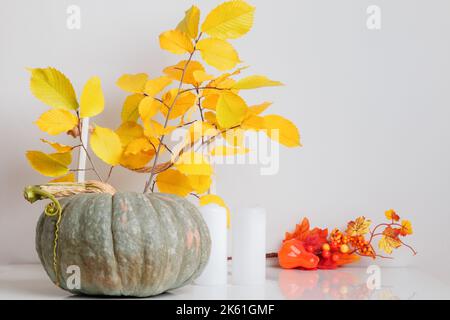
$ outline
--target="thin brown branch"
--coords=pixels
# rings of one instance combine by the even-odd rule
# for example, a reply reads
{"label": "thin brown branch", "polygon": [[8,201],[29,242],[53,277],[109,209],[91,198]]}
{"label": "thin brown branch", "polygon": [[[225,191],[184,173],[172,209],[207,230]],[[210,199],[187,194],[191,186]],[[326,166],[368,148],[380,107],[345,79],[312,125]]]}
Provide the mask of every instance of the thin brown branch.
{"label": "thin brown branch", "polygon": [[[166,128],[168,124],[171,112],[179,96],[180,96],[183,83],[187,68],[192,59],[194,54],[196,50],[196,45],[203,33],[200,33],[198,37],[195,41],[193,49],[189,56],[189,57],[183,69],[178,88],[177,93],[168,110],[167,113],[164,125],[164,128]],[[162,135],[160,141],[162,142],[158,146],[153,163],[153,167],[155,167],[159,158],[162,143],[164,142],[165,135]],[[152,171],[144,189],[144,193],[147,193],[154,177],[155,173],[152,169]]]}

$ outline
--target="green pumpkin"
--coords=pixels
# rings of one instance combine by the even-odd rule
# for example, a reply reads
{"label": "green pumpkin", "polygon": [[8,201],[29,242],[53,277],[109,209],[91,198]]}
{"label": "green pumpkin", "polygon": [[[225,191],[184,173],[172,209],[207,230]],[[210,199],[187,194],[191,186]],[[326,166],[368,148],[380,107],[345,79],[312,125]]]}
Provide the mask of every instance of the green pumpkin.
{"label": "green pumpkin", "polygon": [[[101,193],[73,195],[60,200],[61,215],[50,216],[44,212],[38,222],[36,234],[36,248],[42,264],[52,281],[62,288],[76,294],[143,297],[155,295],[183,286],[193,281],[203,270],[209,257],[211,243],[208,229],[197,208],[186,199],[173,195],[156,193],[146,194],[130,192],[126,193],[119,192],[114,194]],[[79,266],[81,289],[69,289],[67,283],[72,274],[67,272],[70,266]]]}

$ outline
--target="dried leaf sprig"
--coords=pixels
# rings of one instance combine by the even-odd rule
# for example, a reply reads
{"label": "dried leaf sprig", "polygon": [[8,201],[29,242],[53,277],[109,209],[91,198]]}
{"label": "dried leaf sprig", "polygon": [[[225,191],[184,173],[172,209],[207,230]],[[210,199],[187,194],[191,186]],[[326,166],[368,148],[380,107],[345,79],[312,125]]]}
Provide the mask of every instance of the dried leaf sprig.
{"label": "dried leaf sprig", "polygon": [[331,269],[346,264],[356,262],[360,256],[375,258],[392,258],[379,254],[374,247],[374,242],[376,238],[380,238],[378,242],[378,248],[388,255],[392,254],[394,249],[404,246],[411,250],[414,255],[417,254],[414,248],[404,242],[403,238],[408,236],[413,233],[411,222],[408,219],[400,220],[400,216],[392,209],[385,211],[385,217],[389,222],[376,224],[371,230],[372,221],[362,216],[348,222],[346,230],[342,231],[337,228],[333,229],[328,235],[328,229],[310,228],[308,219],[304,218],[301,223],[296,225],[296,230],[292,233],[287,232],[281,248],[278,254],[280,265],[285,268],[293,268],[300,267],[310,269],[316,268]]}

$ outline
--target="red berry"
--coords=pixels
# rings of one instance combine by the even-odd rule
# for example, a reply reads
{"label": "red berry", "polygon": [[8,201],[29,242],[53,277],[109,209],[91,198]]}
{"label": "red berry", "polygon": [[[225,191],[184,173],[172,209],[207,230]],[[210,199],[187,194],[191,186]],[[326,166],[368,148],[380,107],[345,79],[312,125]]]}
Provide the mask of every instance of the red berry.
{"label": "red berry", "polygon": [[313,246],[309,245],[307,247],[306,245],[306,249],[305,247],[306,251],[311,252],[315,251],[314,250]]}
{"label": "red berry", "polygon": [[322,251],[322,256],[323,258],[328,259],[331,255],[330,251],[326,250]]}
{"label": "red berry", "polygon": [[337,262],[339,259],[339,255],[337,254],[333,254],[331,257],[331,258],[333,262]]}

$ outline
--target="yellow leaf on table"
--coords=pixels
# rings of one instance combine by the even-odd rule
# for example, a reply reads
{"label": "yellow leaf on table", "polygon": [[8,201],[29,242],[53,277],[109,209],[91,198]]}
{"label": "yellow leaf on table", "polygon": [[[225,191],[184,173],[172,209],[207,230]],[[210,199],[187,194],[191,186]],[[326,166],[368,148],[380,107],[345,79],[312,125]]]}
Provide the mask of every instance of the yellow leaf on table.
{"label": "yellow leaf on table", "polygon": [[158,174],[156,181],[156,185],[159,191],[163,193],[175,194],[183,197],[187,195],[192,191],[192,187],[190,185],[189,180],[187,176],[178,171],[173,169],[169,169]]}
{"label": "yellow leaf on table", "polygon": [[145,87],[146,81],[147,83],[148,75],[145,73],[140,73],[136,74],[125,74],[120,77],[117,81],[116,83],[118,87],[125,91],[132,93],[142,93]]}
{"label": "yellow leaf on table", "polygon": [[227,227],[231,226],[230,225],[230,211],[228,207],[226,205],[223,199],[217,195],[213,194],[209,194],[207,195],[202,196],[199,198],[199,202],[200,206],[208,205],[209,204],[213,203],[225,208],[227,212]]}
{"label": "yellow leaf on table", "polygon": [[127,146],[124,151],[120,162],[122,166],[131,169],[138,169],[144,167],[154,156],[156,151],[154,146],[150,142],[147,138],[144,137],[133,140]]}
{"label": "yellow leaf on table", "polygon": [[300,136],[297,128],[292,122],[280,116],[276,115],[268,115],[263,117],[264,119],[264,125],[266,129],[265,131],[268,136],[273,140],[278,142],[288,147],[294,147],[301,146],[300,140]]}
{"label": "yellow leaf on table", "polygon": [[56,108],[71,110],[78,110],[78,104],[75,92],[69,79],[62,73],[56,69],[50,67],[45,69],[39,68],[29,69],[31,73],[30,85],[31,91],[35,97],[47,105]]}
{"label": "yellow leaf on table", "polygon": [[177,25],[176,29],[183,32],[188,35],[191,39],[195,39],[197,37],[198,33],[198,29],[200,16],[200,12],[199,8],[195,6],[191,6],[191,8],[186,11],[184,19]]}
{"label": "yellow leaf on table", "polygon": [[[170,107],[172,106],[172,109],[169,116],[169,119],[175,119],[185,114],[189,109],[195,105],[197,97],[190,91],[186,91],[179,94],[177,98],[178,89],[172,89],[165,94],[164,94],[162,99],[165,105]],[[168,108],[162,108],[161,111],[166,118],[168,113]],[[176,102],[175,100],[176,97]]]}
{"label": "yellow leaf on table", "polygon": [[117,128],[115,132],[116,132],[119,137],[123,147],[125,147],[132,141],[136,139],[140,138],[144,136],[144,130],[142,126],[135,122],[129,121],[121,124],[119,128]]}
{"label": "yellow leaf on table", "polygon": [[197,70],[193,72],[193,76],[198,85],[202,83],[203,82],[211,80],[215,77],[214,76],[207,73],[203,70]]}
{"label": "yellow leaf on table", "polygon": [[160,46],[163,49],[175,54],[191,53],[194,49],[191,39],[187,35],[187,34],[178,30],[171,30],[163,33],[159,36]]}
{"label": "yellow leaf on table", "polygon": [[91,77],[85,85],[80,98],[80,118],[92,117],[100,114],[104,110],[104,106],[105,102],[103,92],[101,86],[101,82],[99,77]]}
{"label": "yellow leaf on table", "polygon": [[209,163],[205,156],[200,153],[190,151],[190,152],[183,153],[175,164],[175,167],[182,173],[186,175],[206,175],[210,176],[213,172],[213,168]]}
{"label": "yellow leaf on table", "polygon": [[201,55],[205,62],[219,70],[228,70],[234,68],[236,64],[240,62],[238,54],[231,44],[224,40],[213,38],[209,38],[201,40],[197,43],[197,49],[200,51]]}
{"label": "yellow leaf on table", "polygon": [[140,102],[146,97],[142,94],[137,93],[135,94],[129,95],[125,100],[122,108],[121,117],[122,122],[125,122],[132,121],[136,122],[139,117],[139,106]]}
{"label": "yellow leaf on table", "polygon": [[166,76],[162,76],[154,79],[147,80],[146,85],[145,83],[144,93],[151,97],[153,97],[163,90],[166,87],[172,83],[172,79]]}
{"label": "yellow leaf on table", "polygon": [[71,146],[65,145],[55,142],[49,141],[45,139],[41,139],[42,142],[47,144],[49,145],[55,150],[60,153],[68,152],[72,150],[74,148]]}
{"label": "yellow leaf on table", "polygon": [[96,155],[102,160],[109,165],[114,166],[120,163],[121,157],[123,151],[121,141],[118,134],[110,129],[96,126],[91,135],[90,142],[91,148]]}
{"label": "yellow leaf on table", "polygon": [[214,156],[225,156],[242,155],[246,154],[250,151],[249,150],[248,148],[237,148],[226,146],[215,146],[211,151],[211,155]]}
{"label": "yellow leaf on table", "polygon": [[[183,83],[197,85],[197,81],[194,77],[194,72],[199,71],[205,71],[204,67],[199,61],[191,60],[187,66],[186,70],[184,74]],[[183,70],[186,66],[188,60],[183,60],[176,64],[172,66],[166,67],[163,71],[169,78],[178,81],[180,81],[183,74]]]}
{"label": "yellow leaf on table", "polygon": [[189,175],[188,177],[190,185],[196,193],[200,194],[204,193],[208,191],[211,185],[212,181],[211,177],[207,175]]}
{"label": "yellow leaf on table", "polygon": [[225,91],[220,96],[217,103],[216,110],[216,115],[218,124],[222,127],[226,129],[240,124],[245,117],[247,113],[248,108],[246,103],[241,97],[234,93]]}
{"label": "yellow leaf on table", "polygon": [[56,135],[71,130],[78,125],[78,118],[73,114],[67,110],[63,109],[52,109],[40,115],[40,117],[35,123],[41,130],[51,135]]}
{"label": "yellow leaf on table", "polygon": [[252,114],[258,115],[265,111],[272,103],[273,102],[264,102],[258,105],[249,106],[249,112],[254,113]]}
{"label": "yellow leaf on table", "polygon": [[228,1],[221,4],[211,11],[207,16],[201,27],[201,31],[213,37],[224,39],[231,38],[239,38],[248,32],[251,28],[253,24],[254,14],[255,8],[243,1],[239,0],[232,1]]}
{"label": "yellow leaf on table", "polygon": [[279,86],[284,85],[280,82],[271,80],[264,76],[258,75],[252,75],[254,76],[249,76],[241,79],[236,82],[232,87],[234,89],[242,90],[247,89],[252,89],[264,87],[275,86]]}
{"label": "yellow leaf on table", "polygon": [[162,109],[166,108],[161,102],[151,97],[145,97],[140,103],[138,108],[140,117],[143,121],[144,122],[148,120],[154,116]]}
{"label": "yellow leaf on table", "polygon": [[74,182],[76,181],[74,173],[71,172],[66,175],[56,178],[48,182],[50,183],[54,183],[69,182]]}
{"label": "yellow leaf on table", "polygon": [[56,177],[64,175],[68,173],[69,169],[68,167],[52,156],[39,151],[27,151],[26,156],[29,162],[33,169],[37,171],[43,175],[50,177]]}

